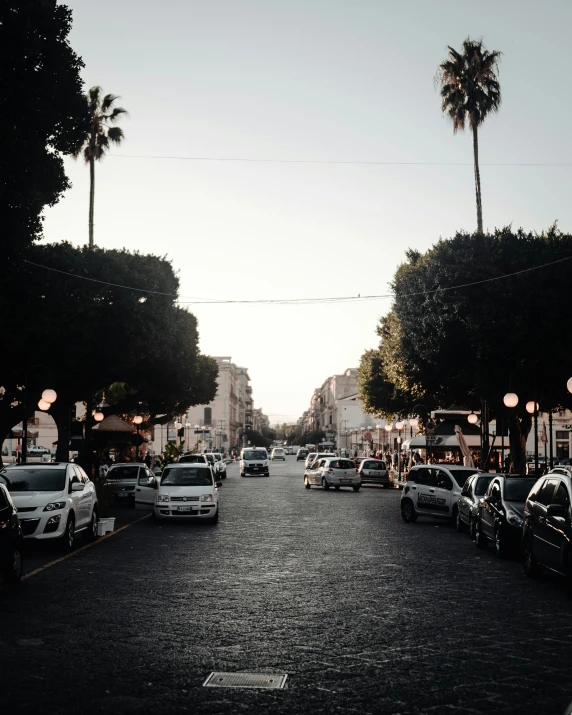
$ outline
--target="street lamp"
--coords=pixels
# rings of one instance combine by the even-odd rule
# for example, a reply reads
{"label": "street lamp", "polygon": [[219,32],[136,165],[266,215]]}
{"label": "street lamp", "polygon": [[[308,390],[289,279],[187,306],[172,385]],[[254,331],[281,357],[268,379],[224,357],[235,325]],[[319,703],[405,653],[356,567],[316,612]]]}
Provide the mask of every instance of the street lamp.
{"label": "street lamp", "polygon": [[104,418],[104,414],[100,411],[97,411],[93,413],[93,419],[97,422],[101,422]]}
{"label": "street lamp", "polygon": [[134,454],[134,461],[137,461],[138,446],[139,438],[139,425],[143,422],[143,417],[139,415],[133,416],[133,422],[136,427],[136,438]]}
{"label": "street lamp", "polygon": [[468,415],[467,420],[470,424],[476,424],[478,420],[478,417],[474,412],[470,412],[472,413]]}
{"label": "street lamp", "polygon": [[503,402],[505,406],[509,408],[513,408],[518,405],[519,399],[516,393],[510,392],[503,397]]}

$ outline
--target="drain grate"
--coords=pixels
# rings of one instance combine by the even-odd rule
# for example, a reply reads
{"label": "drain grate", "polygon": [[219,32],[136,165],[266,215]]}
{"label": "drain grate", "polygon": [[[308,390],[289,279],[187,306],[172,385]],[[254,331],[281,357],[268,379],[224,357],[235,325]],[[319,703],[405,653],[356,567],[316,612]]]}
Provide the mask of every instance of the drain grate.
{"label": "drain grate", "polygon": [[203,684],[204,687],[250,688],[273,689],[284,689],[287,678],[287,674],[268,673],[247,673],[243,672],[237,673],[212,672],[207,678]]}

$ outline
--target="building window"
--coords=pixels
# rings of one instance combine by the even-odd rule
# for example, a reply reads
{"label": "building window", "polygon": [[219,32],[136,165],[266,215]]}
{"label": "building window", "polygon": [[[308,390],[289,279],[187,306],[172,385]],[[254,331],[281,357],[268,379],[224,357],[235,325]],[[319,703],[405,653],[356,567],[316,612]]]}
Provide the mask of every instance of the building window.
{"label": "building window", "polygon": [[212,408],[208,407],[204,407],[204,424],[205,426],[213,424],[212,423]]}
{"label": "building window", "polygon": [[564,440],[568,441],[569,437],[569,433],[566,431],[556,431],[555,436],[556,440]]}
{"label": "building window", "polygon": [[329,419],[329,423],[331,426],[332,422],[332,416],[330,413]]}

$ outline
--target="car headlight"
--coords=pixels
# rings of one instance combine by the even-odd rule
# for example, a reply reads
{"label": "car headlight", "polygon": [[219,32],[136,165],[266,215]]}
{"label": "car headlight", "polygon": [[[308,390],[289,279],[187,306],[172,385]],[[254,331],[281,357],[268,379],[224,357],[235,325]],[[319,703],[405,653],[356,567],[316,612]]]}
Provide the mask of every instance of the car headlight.
{"label": "car headlight", "polygon": [[157,501],[160,502],[168,502],[169,500],[169,495],[165,495],[159,494],[157,497]]}
{"label": "car headlight", "polygon": [[64,509],[66,505],[66,501],[57,501],[59,502],[54,502],[50,503],[45,506],[43,511],[51,511]]}
{"label": "car headlight", "polygon": [[215,500],[214,499],[213,495],[209,494],[205,494],[200,497],[200,501],[203,502],[212,502]]}
{"label": "car headlight", "polygon": [[519,515],[514,512],[510,511],[507,511],[507,516],[506,514],[507,521],[510,525],[518,527],[522,526],[523,522],[523,520]]}

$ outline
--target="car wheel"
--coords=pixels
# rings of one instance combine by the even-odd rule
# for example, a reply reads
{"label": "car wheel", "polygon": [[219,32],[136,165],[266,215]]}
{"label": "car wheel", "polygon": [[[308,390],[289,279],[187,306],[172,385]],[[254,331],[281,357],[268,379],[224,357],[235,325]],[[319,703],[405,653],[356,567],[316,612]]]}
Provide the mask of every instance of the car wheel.
{"label": "car wheel", "polygon": [[[532,537],[528,534],[523,541],[523,561],[525,574],[530,577],[534,577],[538,575],[540,568],[533,554],[532,545]],[[568,580],[569,584],[572,584],[572,582],[569,575]]]}
{"label": "car wheel", "polygon": [[487,537],[483,533],[481,529],[480,519],[477,519],[475,527],[475,544],[478,548],[482,549],[486,549],[488,545],[488,541]]}
{"label": "car wheel", "polygon": [[70,514],[67,521],[66,527],[64,533],[62,537],[62,546],[65,551],[70,552],[72,551],[75,545],[75,518],[73,514]]}
{"label": "car wheel", "polygon": [[306,489],[310,489],[311,487],[311,486],[307,479],[305,477],[304,481],[304,485]]}
{"label": "car wheel", "polygon": [[455,507],[453,511],[453,516],[456,529],[456,531],[460,533],[464,531],[465,531],[465,526],[461,519],[460,514],[458,507]]}
{"label": "car wheel", "polygon": [[355,492],[358,492],[360,489],[360,485],[357,485],[352,487]]}
{"label": "car wheel", "polygon": [[93,541],[97,538],[98,516],[97,508],[95,506],[92,513],[92,517],[91,519],[89,529],[88,527],[87,537],[89,541]]}
{"label": "car wheel", "polygon": [[23,574],[23,559],[21,551],[19,547],[15,547],[11,556],[8,560],[4,569],[2,569],[4,576],[8,583],[12,584],[16,584],[20,582]]}
{"label": "car wheel", "polygon": [[417,515],[414,508],[413,502],[409,499],[404,499],[401,504],[401,512],[403,520],[407,523],[415,523],[417,519]]}
{"label": "car wheel", "polygon": [[501,526],[497,526],[495,530],[495,552],[497,557],[503,559],[507,559],[510,555],[510,550],[508,547],[506,534]]}
{"label": "car wheel", "polygon": [[323,476],[322,479],[321,484],[324,490],[329,490],[330,486],[327,481]]}

